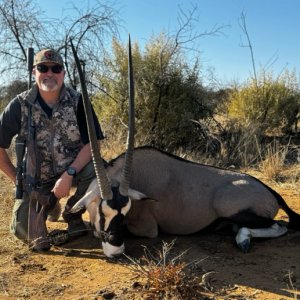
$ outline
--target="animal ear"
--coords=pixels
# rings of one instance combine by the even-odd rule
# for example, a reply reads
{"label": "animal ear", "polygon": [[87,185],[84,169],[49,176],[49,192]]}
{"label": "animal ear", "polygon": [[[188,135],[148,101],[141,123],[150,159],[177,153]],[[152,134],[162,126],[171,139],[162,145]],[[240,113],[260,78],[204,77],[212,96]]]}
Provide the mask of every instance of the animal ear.
{"label": "animal ear", "polygon": [[87,208],[92,202],[96,202],[98,205],[100,202],[100,200],[99,189],[91,189],[92,185],[88,188],[88,189],[87,193],[70,209],[70,213],[75,213],[79,211],[84,208]]}
{"label": "animal ear", "polygon": [[146,195],[136,190],[129,188],[128,191],[128,195],[131,199],[131,200],[135,201],[136,200],[142,200],[149,197],[146,196]]}

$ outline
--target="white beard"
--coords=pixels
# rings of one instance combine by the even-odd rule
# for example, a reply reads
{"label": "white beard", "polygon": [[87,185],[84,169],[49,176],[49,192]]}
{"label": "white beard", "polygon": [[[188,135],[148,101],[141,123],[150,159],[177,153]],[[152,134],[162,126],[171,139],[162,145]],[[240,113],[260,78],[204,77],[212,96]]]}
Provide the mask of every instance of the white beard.
{"label": "white beard", "polygon": [[44,79],[41,83],[41,89],[46,92],[53,92],[58,90],[58,85],[56,80],[52,78],[47,78],[49,79]]}

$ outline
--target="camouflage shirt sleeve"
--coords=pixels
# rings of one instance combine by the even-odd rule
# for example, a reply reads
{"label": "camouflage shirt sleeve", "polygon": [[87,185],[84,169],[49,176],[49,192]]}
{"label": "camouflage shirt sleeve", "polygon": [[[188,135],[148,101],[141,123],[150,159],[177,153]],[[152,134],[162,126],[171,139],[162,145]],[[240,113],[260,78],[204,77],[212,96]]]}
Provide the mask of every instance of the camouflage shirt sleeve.
{"label": "camouflage shirt sleeve", "polygon": [[[83,144],[87,144],[89,143],[89,139],[86,121],[83,104],[82,97],[79,98],[77,109],[77,120],[81,137]],[[94,124],[96,132],[96,135],[98,140],[102,140],[104,137],[97,117],[93,108],[92,106],[92,111],[94,119]]]}
{"label": "camouflage shirt sleeve", "polygon": [[21,128],[21,106],[19,101],[18,98],[14,98],[6,107],[0,116],[0,147],[5,148],[9,148],[13,137],[19,133]]}

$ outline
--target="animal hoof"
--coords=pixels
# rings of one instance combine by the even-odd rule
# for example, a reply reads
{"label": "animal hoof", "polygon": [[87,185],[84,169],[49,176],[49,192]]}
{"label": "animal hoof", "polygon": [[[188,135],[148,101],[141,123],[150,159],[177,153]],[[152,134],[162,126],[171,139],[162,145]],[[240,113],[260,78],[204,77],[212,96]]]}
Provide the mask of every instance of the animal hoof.
{"label": "animal hoof", "polygon": [[251,234],[249,229],[244,227],[242,228],[240,228],[236,236],[236,242],[239,248],[245,253],[246,253],[249,251],[251,238]]}
{"label": "animal hoof", "polygon": [[238,243],[238,247],[245,253],[247,253],[249,251],[250,247],[250,239],[245,239],[247,240],[242,241],[244,242]]}

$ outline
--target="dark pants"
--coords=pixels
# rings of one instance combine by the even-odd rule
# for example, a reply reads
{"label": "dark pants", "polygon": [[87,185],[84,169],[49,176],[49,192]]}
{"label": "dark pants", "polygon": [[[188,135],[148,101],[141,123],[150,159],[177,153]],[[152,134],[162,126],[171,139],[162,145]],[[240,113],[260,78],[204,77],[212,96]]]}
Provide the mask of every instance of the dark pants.
{"label": "dark pants", "polygon": [[[63,212],[63,216],[66,222],[73,220],[77,218],[81,218],[81,216],[84,210],[76,213],[77,214],[69,214],[68,212],[73,205],[81,198],[83,197],[88,187],[91,182],[95,177],[95,173],[93,164],[91,161],[82,171],[78,173],[76,177],[73,181],[73,186],[76,187],[76,191],[74,195],[69,198],[66,204],[65,211]],[[28,221],[29,203],[29,199],[28,194],[24,191],[23,199],[19,199],[15,200],[15,204],[13,208],[12,219],[10,229],[13,234],[19,239],[27,241],[28,237]],[[41,186],[40,192],[45,195],[50,194],[55,184],[56,179]]]}

